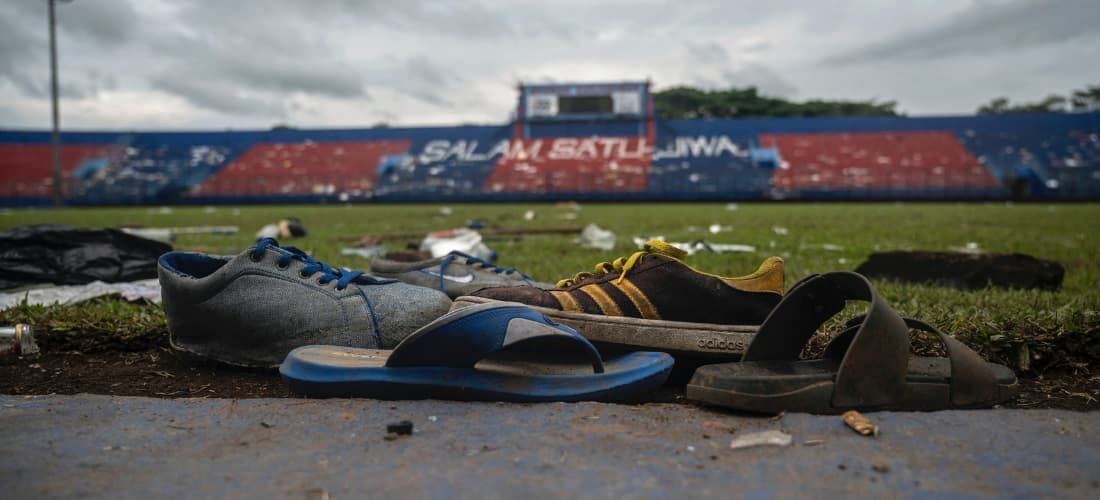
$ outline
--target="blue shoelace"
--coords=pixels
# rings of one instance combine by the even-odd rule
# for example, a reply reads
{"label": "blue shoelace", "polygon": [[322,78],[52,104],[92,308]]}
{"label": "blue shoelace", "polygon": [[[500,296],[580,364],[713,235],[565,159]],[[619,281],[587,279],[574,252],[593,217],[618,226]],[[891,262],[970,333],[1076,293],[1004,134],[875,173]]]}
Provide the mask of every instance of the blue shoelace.
{"label": "blue shoelace", "polygon": [[300,271],[301,277],[306,278],[320,272],[319,284],[326,284],[336,279],[336,290],[344,290],[350,283],[365,284],[382,284],[394,282],[391,280],[383,280],[366,275],[363,271],[335,268],[324,262],[316,260],[298,248],[289,246],[280,246],[274,238],[264,238],[260,239],[250,255],[253,260],[260,260],[268,247],[273,247],[280,250],[280,256],[278,262],[279,267],[284,268],[288,266],[292,260],[298,260],[306,264]]}
{"label": "blue shoelace", "polygon": [[458,257],[463,258],[467,264],[475,264],[480,267],[499,274],[509,275],[510,274],[518,274],[524,279],[529,279],[529,277],[513,268],[508,268],[496,265],[492,263],[458,251],[452,251],[445,256],[440,262],[440,274],[444,274],[445,269]]}

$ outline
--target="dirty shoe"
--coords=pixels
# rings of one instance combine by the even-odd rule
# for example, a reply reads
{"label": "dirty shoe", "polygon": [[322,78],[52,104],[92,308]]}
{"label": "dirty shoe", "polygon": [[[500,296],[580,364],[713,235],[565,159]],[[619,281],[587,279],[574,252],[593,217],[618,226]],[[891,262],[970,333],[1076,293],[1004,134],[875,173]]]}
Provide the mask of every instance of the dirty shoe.
{"label": "dirty shoe", "polygon": [[502,267],[461,252],[453,251],[439,258],[423,260],[407,260],[408,253],[394,253],[372,259],[371,264],[371,273],[377,276],[396,279],[407,283],[436,289],[444,292],[452,298],[469,294],[481,289],[493,287],[530,286],[542,289],[554,287],[553,285],[537,282],[515,269]]}
{"label": "dirty shoe", "polygon": [[159,257],[158,270],[172,347],[230,364],[246,366],[278,366],[292,349],[308,344],[326,344],[367,348],[393,348],[409,334],[447,312],[451,302],[447,296],[437,291],[392,280],[380,279],[356,271],[334,268],[293,247],[280,247],[274,239],[264,239],[237,257],[219,257],[196,253],[171,252]]}
{"label": "dirty shoe", "polygon": [[744,351],[759,325],[782,298],[783,284],[783,260],[777,256],[766,259],[754,273],[740,277],[725,277],[700,272],[684,263],[685,252],[659,240],[651,240],[645,244],[645,249],[625,258],[598,264],[593,272],[579,273],[572,278],[559,281],[554,289],[544,290],[529,286],[484,289],[456,299],[453,308],[494,301],[511,301],[529,305],[553,320],[574,328],[591,341],[606,345],[635,349],[663,351],[683,356],[709,358],[735,358]]}

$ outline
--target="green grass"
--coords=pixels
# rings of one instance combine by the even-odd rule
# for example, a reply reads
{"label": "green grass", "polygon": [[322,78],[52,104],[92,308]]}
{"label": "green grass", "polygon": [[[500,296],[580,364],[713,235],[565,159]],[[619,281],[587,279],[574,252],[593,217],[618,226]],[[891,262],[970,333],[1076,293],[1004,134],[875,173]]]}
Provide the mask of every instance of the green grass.
{"label": "green grass", "polygon": [[[354,268],[366,267],[366,260],[340,256],[339,249],[360,236],[426,231],[463,226],[468,219],[483,219],[487,224],[515,227],[542,227],[595,222],[619,235],[614,252],[576,248],[571,237],[547,235],[488,241],[501,254],[500,264],[518,268],[539,279],[551,281],[636,250],[632,237],[660,235],[675,241],[705,240],[755,245],[758,251],[748,254],[696,255],[688,259],[696,268],[717,274],[740,275],[752,271],[768,254],[785,257],[788,285],[811,273],[854,268],[874,251],[899,249],[948,250],[974,242],[987,252],[1020,252],[1059,261],[1067,268],[1064,289],[1056,292],[989,289],[975,292],[878,282],[879,291],[903,314],[922,318],[957,336],[987,356],[1026,371],[1040,372],[1052,368],[1084,369],[1100,362],[1100,230],[1100,206],[1087,204],[858,204],[742,204],[730,211],[723,204],[583,204],[576,220],[564,219],[573,210],[549,204],[454,204],[450,215],[441,215],[440,205],[173,207],[170,213],[154,207],[0,211],[0,228],[32,223],[49,222],[86,226],[144,225],[150,227],[208,225],[238,225],[242,231],[234,236],[182,236],[174,243],[177,248],[229,254],[238,253],[253,241],[253,233],[262,225],[288,215],[301,217],[311,234],[292,243],[331,263]],[[109,300],[76,307],[18,308],[0,314],[1,323],[32,319],[45,328],[71,337],[75,332],[112,333],[123,339],[165,335],[163,314],[148,306],[120,306]],[[712,223],[732,228],[715,235],[706,231]],[[530,208],[538,218],[527,222],[521,215]],[[773,226],[787,228],[787,235],[777,234]],[[826,330],[835,331],[840,320],[828,324]],[[844,317],[860,312],[852,306]]]}

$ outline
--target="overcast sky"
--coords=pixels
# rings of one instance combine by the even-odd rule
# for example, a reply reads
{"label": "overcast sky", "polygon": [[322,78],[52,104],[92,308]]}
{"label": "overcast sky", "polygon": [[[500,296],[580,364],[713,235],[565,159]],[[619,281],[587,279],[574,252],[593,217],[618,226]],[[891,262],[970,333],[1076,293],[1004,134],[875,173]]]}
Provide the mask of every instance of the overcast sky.
{"label": "overcast sky", "polygon": [[[930,0],[895,2],[874,0],[626,1],[560,0],[549,2],[494,0],[463,2],[400,0],[80,0],[57,6],[63,127],[117,129],[266,128],[280,121],[302,127],[361,127],[383,122],[398,125],[506,122],[515,105],[517,82],[628,80],[652,79],[657,89],[683,84],[713,88],[756,85],[766,93],[794,99],[824,98],[897,100],[902,111],[914,115],[970,113],[996,95],[1026,101],[1100,82],[1100,0]],[[47,0],[3,0],[0,10],[0,128],[49,128]]]}

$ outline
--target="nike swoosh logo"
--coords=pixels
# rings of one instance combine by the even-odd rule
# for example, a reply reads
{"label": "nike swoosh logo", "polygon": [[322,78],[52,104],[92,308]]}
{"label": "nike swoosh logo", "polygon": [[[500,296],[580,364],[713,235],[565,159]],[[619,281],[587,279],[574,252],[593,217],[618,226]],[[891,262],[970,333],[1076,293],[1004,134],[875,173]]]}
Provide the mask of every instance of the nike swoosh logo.
{"label": "nike swoosh logo", "polygon": [[472,273],[468,273],[463,276],[441,275],[438,271],[428,270],[421,271],[433,276],[440,277],[446,280],[458,283],[469,283],[473,281],[475,277]]}

